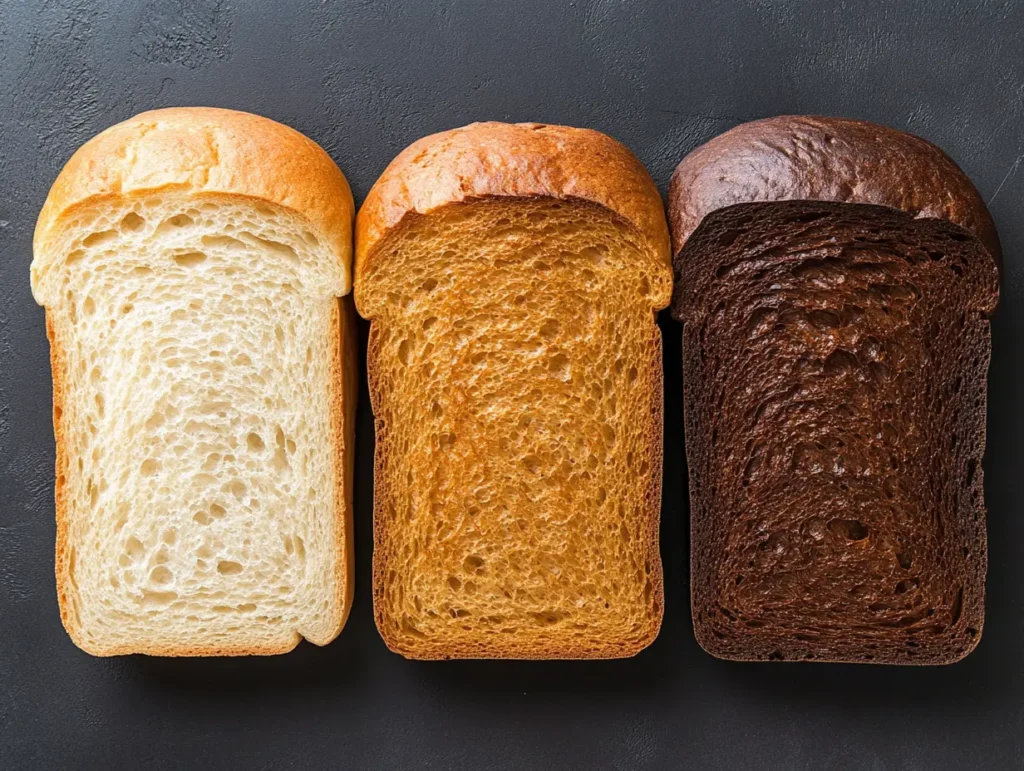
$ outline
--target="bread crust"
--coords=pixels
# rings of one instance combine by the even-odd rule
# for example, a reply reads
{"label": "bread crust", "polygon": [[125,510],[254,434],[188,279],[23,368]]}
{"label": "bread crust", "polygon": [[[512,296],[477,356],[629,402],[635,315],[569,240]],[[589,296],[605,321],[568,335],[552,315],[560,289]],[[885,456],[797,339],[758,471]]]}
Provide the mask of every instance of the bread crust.
{"label": "bread crust", "polygon": [[916,217],[947,219],[977,237],[998,262],[1002,256],[996,228],[980,194],[963,171],[938,147],[915,135],[865,121],[821,116],[779,116],[745,123],[718,136],[686,156],[677,167],[670,182],[668,210],[674,254],[679,252],[707,214],[733,204],[789,200],[815,200],[882,205],[905,211]]}
{"label": "bread crust", "polygon": [[623,144],[595,130],[531,123],[482,122],[432,135],[414,142],[391,162],[365,198],[356,219],[355,296],[357,307],[363,313],[358,284],[382,239],[409,214],[426,214],[448,204],[486,197],[545,197],[588,200],[604,206],[628,221],[646,239],[655,257],[669,267],[671,258],[662,198],[645,168]]}
{"label": "bread crust", "polygon": [[37,222],[34,234],[33,288],[38,274],[59,252],[48,247],[64,219],[79,208],[110,198],[132,199],[163,190],[189,194],[221,194],[265,200],[296,212],[318,230],[343,268],[344,282],[341,294],[349,292],[354,205],[349,185],[336,164],[315,142],[292,128],[263,117],[239,111],[202,107],[181,107],[148,111],[110,127],[88,141],[73,154],[52,185]]}
{"label": "bread crust", "polygon": [[356,409],[358,397],[358,382],[356,316],[351,295],[338,299],[336,310],[332,315],[331,416],[334,438],[335,509],[341,542],[338,550],[339,558],[335,572],[341,611],[336,629],[323,644],[335,638],[342,631],[350,612],[354,595],[354,510],[353,487]]}

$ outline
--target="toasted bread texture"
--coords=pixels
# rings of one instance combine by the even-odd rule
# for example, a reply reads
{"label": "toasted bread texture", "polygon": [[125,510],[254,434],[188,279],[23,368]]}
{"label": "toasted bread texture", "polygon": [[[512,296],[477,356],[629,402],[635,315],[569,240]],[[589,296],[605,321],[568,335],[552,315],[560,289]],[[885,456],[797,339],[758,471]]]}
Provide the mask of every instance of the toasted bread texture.
{"label": "toasted bread texture", "polygon": [[63,622],[75,643],[91,654],[216,655],[267,654],[289,651],[302,637],[323,645],[339,634],[352,598],[351,507],[352,431],[356,393],[352,302],[344,297],[351,251],[343,234],[351,232],[352,198],[337,166],[314,144],[292,130],[260,117],[220,110],[178,109],[144,114],[95,138],[74,156],[52,189],[37,228],[32,276],[34,297],[45,306],[54,382],[54,422],[57,445],[57,588]]}
{"label": "toasted bread texture", "polygon": [[[713,655],[733,659],[938,664],[956,661],[973,650],[982,635],[987,557],[982,462],[985,445],[986,379],[991,347],[988,317],[998,304],[998,239],[978,196],[964,175],[934,146],[891,129],[836,119],[785,118],[749,125],[718,139],[683,162],[673,182],[670,207],[677,240],[675,314],[683,323],[684,401],[691,498],[691,585],[694,628],[700,644]],[[812,190],[840,201],[787,199]],[[692,213],[708,210],[691,231]]]}
{"label": "toasted bread texture", "polygon": [[419,141],[397,158],[369,195],[357,221],[356,301],[361,313],[372,320],[367,364],[377,433],[374,509],[374,608],[377,626],[389,648],[411,658],[606,658],[632,655],[650,643],[660,628],[664,594],[658,540],[661,476],[662,398],[661,341],[654,314],[672,295],[666,229],[657,192],[639,163],[621,146],[597,132],[535,125],[477,124]]}

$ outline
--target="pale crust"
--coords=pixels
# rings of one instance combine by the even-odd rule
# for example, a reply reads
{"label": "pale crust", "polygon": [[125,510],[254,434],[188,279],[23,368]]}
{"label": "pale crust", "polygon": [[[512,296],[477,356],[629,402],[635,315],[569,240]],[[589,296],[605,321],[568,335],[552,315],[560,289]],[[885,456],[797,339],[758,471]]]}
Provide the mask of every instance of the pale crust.
{"label": "pale crust", "polygon": [[[337,588],[340,611],[336,627],[326,639],[312,642],[322,646],[330,642],[342,631],[350,612],[354,594],[353,490],[355,422],[358,393],[356,326],[353,303],[350,297],[338,298],[331,315],[331,422],[334,436],[333,457],[335,480],[335,507],[339,528],[339,545],[334,584]],[[296,629],[291,641],[280,646],[256,647],[147,647],[134,645],[97,648],[90,646],[80,633],[69,598],[68,529],[68,504],[65,479],[70,463],[66,448],[63,412],[66,377],[66,357],[55,328],[52,315],[46,311],[46,332],[50,343],[53,386],[53,420],[56,449],[55,479],[56,525],[55,569],[58,601],[62,623],[74,643],[89,654],[100,657],[140,653],[148,655],[174,657],[272,655],[290,652],[303,638]]]}
{"label": "pale crust", "polygon": [[293,211],[316,227],[345,271],[342,295],[350,291],[350,266],[354,204],[347,180],[326,152],[308,137],[275,121],[247,113],[216,108],[186,107],[148,111],[111,127],[89,140],[70,158],[52,186],[36,224],[33,247],[36,263],[56,258],[58,250],[48,249],[50,239],[59,233],[61,221],[73,211],[108,198],[130,199],[164,190],[190,194],[223,194],[265,200]]}
{"label": "pale crust", "polygon": [[355,282],[357,307],[361,307],[358,283],[379,242],[408,214],[426,214],[448,204],[486,197],[547,197],[588,200],[608,208],[630,223],[647,241],[655,257],[670,268],[669,238],[662,199],[645,168],[624,145],[595,130],[531,123],[512,124],[486,121],[424,137],[406,148],[389,165],[371,189],[356,218]]}
{"label": "pale crust", "polygon": [[744,123],[720,135],[687,155],[675,170],[670,184],[668,209],[674,254],[679,252],[707,214],[723,207],[739,203],[791,200],[812,200],[881,205],[899,209],[921,218],[942,218],[957,224],[978,238],[998,262],[1001,252],[995,226],[981,196],[966,175],[941,149],[917,136],[866,121],[818,116],[781,116]]}

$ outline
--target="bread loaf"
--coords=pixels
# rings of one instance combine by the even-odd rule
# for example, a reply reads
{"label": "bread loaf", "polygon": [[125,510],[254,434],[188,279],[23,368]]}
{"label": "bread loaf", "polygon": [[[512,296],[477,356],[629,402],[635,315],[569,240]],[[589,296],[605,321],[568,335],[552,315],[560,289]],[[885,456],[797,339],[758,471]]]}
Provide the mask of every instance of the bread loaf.
{"label": "bread loaf", "polygon": [[91,654],[219,655],[280,653],[291,649],[303,637],[321,645],[335,638],[345,621],[352,598],[351,497],[352,428],[356,391],[350,302],[338,300],[349,292],[353,203],[345,178],[319,146],[293,130],[262,117],[224,110],[189,108],[147,112],[101,133],[75,153],[54,184],[37,223],[31,274],[34,297],[45,306],[53,372],[57,526],[56,577],[62,620],[75,643]]}
{"label": "bread loaf", "polygon": [[482,123],[424,138],[398,156],[371,190],[357,218],[355,297],[361,315],[372,320],[367,361],[376,430],[374,517],[374,612],[379,631],[390,648],[408,657],[606,658],[632,655],[655,639],[662,615],[662,572],[657,539],[660,502],[662,421],[661,342],[654,311],[667,305],[672,295],[668,235],[660,197],[645,170],[622,145],[595,131],[531,124]]}
{"label": "bread loaf", "polygon": [[746,660],[801,660],[929,664],[953,662],[974,649],[982,633],[987,558],[981,460],[984,452],[986,381],[990,352],[989,316],[997,304],[999,246],[994,226],[976,189],[948,157],[924,140],[873,124],[832,118],[782,117],[741,125],[684,158],[671,180],[669,211],[674,242],[676,285],[673,314],[682,321],[686,442],[691,494],[691,582],[693,621],[700,645],[718,657]]}

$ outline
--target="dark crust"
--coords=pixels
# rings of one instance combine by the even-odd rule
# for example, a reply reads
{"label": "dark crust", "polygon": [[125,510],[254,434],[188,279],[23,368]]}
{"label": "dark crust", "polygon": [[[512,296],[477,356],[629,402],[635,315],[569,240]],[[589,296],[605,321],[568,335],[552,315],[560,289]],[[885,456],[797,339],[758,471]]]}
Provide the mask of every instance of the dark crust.
{"label": "dark crust", "polygon": [[812,200],[883,205],[920,217],[946,219],[974,234],[998,261],[1002,256],[995,226],[981,196],[964,172],[938,147],[914,135],[865,121],[819,116],[780,116],[741,124],[693,151],[677,167],[670,182],[668,207],[674,255],[680,251],[707,214],[732,204],[763,201]]}
{"label": "dark crust", "polygon": [[[986,372],[991,349],[988,317],[998,302],[998,270],[989,252],[965,230],[940,219],[918,219],[882,206],[792,201],[730,206],[707,217],[678,256],[674,316],[683,321],[685,429],[691,493],[691,599],[696,638],[710,654],[734,660],[801,660],[915,664],[949,664],[973,651],[982,634],[987,554],[981,459],[984,452]],[[804,473],[803,466],[763,462],[769,476],[779,470],[776,486],[738,485],[748,463],[744,443],[762,439],[791,458],[803,440],[847,439],[841,454],[875,458],[890,447],[863,434],[849,443],[846,419],[824,410],[810,416],[826,429],[813,435],[799,424],[740,425],[751,398],[763,402],[771,389],[794,374],[785,364],[805,356],[811,360],[810,374],[795,381],[803,390],[780,399],[783,410],[835,397],[842,390],[866,396],[859,416],[870,429],[905,428],[894,438],[901,464],[895,502],[889,509],[878,474],[857,479],[869,513],[890,511],[867,523],[868,537],[843,539],[827,529],[819,539],[792,528],[792,521],[810,521],[822,512],[827,524],[863,503],[838,485],[846,477]],[[845,364],[844,381],[822,379],[821,351],[840,347],[847,324],[854,327],[855,339],[877,338],[890,371],[874,386]],[[810,307],[828,308],[839,318],[873,291],[888,291],[873,274],[881,269],[890,285],[920,289],[919,296],[904,293],[896,317],[869,313],[824,332],[806,324]],[[766,307],[788,292],[789,305],[774,305],[763,335],[747,335],[743,316],[729,317],[729,306]],[[787,560],[799,565],[791,602],[775,603],[770,590]],[[847,565],[864,563],[880,574],[877,581],[865,580],[854,601],[838,591],[850,575]],[[737,555],[764,554],[777,554],[741,576],[735,569]],[[780,311],[796,306],[805,315],[795,314],[803,336],[789,333]],[[895,405],[895,417],[885,419],[873,410],[883,401]],[[899,559],[904,541],[917,545],[913,559]],[[723,382],[731,377],[749,384],[730,389]],[[879,589],[895,585],[904,587],[896,597]],[[861,353],[860,370],[872,371]],[[945,442],[956,434],[955,451]],[[709,356],[723,357],[717,367]],[[941,486],[946,499],[933,494]]]}

